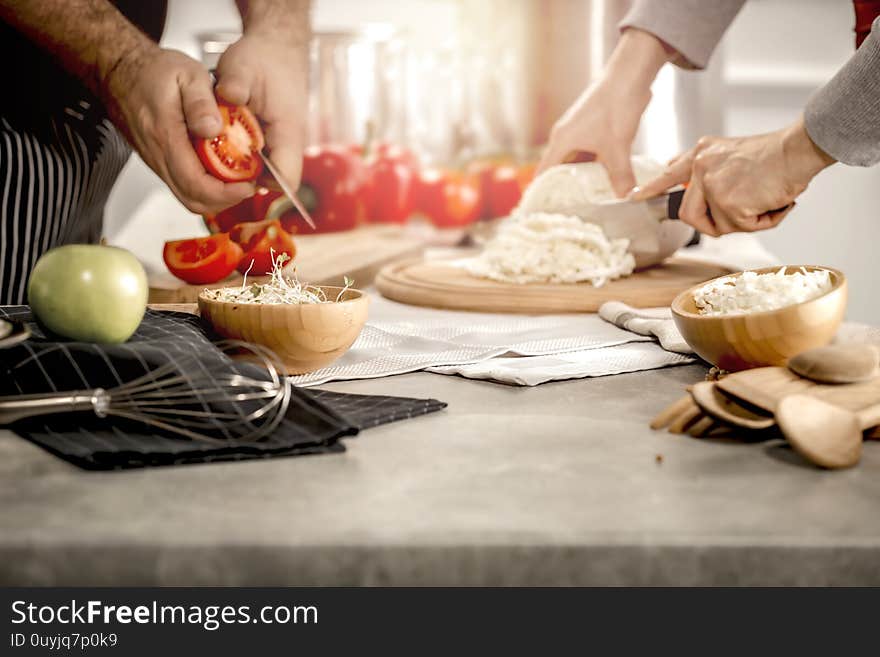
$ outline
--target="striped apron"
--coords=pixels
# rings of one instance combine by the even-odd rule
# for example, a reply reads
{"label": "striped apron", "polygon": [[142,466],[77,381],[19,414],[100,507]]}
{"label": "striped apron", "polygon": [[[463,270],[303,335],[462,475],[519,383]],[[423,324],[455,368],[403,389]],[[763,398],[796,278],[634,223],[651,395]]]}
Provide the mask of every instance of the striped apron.
{"label": "striped apron", "polygon": [[40,256],[53,247],[70,243],[92,243],[100,241],[104,206],[114,182],[130,153],[128,145],[107,118],[90,118],[91,107],[64,108],[70,120],[52,119],[51,140],[17,128],[4,117],[0,117],[0,304],[26,304],[26,287],[29,273]]}
{"label": "striped apron", "polygon": [[[114,182],[130,154],[128,145],[108,119],[104,107],[79,81],[68,75],[50,53],[39,48],[11,25],[0,20],[0,61],[8,62],[4,72],[4,88],[9,90],[0,101],[0,304],[25,304],[28,277],[38,258],[50,248],[69,243],[93,243],[100,240],[104,207]],[[167,7],[165,0],[111,0],[119,11],[154,40],[159,40],[164,25]]]}

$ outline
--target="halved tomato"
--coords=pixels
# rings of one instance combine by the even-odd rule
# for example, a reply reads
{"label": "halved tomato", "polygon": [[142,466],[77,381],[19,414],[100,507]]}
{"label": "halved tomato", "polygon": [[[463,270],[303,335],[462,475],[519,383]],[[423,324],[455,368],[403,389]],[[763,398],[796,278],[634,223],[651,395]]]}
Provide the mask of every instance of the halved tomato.
{"label": "halved tomato", "polygon": [[198,138],[194,140],[195,149],[208,172],[217,178],[225,182],[247,181],[256,179],[264,167],[259,153],[264,146],[264,137],[256,117],[245,106],[232,106],[221,103],[218,105],[223,122],[223,127],[220,134],[212,139]]}
{"label": "halved tomato", "polygon": [[239,224],[233,227],[229,234],[231,239],[241,247],[244,253],[237,267],[242,274],[249,270],[256,275],[263,275],[271,272],[274,264],[273,259],[284,253],[292,259],[296,253],[296,249],[292,236],[283,229],[278,219],[269,219],[259,222],[248,222]]}
{"label": "halved tomato", "polygon": [[163,258],[172,274],[190,284],[210,284],[226,278],[236,267],[241,260],[243,253],[241,247],[230,239],[229,234],[221,233],[207,237],[165,242]]}

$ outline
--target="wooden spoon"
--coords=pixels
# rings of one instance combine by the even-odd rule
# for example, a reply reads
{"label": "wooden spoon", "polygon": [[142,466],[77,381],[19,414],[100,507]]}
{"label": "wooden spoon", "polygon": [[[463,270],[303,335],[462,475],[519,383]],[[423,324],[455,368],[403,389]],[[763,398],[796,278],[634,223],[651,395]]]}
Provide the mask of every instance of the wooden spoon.
{"label": "wooden spoon", "polygon": [[717,387],[713,381],[704,381],[694,385],[691,391],[691,395],[696,403],[704,412],[718,420],[724,421],[737,426],[752,429],[765,429],[775,425],[775,418],[768,413],[750,409],[725,394]]}
{"label": "wooden spoon", "polygon": [[788,361],[788,366],[791,371],[801,376],[820,383],[854,383],[868,381],[880,375],[880,350],[876,345],[864,343],[832,345],[811,349],[795,356]]}
{"label": "wooden spoon", "polygon": [[847,468],[858,463],[861,455],[864,429],[880,424],[880,404],[874,405],[855,413],[807,395],[791,395],[780,401],[776,411],[776,419],[784,435],[795,450],[810,462],[825,468]]}

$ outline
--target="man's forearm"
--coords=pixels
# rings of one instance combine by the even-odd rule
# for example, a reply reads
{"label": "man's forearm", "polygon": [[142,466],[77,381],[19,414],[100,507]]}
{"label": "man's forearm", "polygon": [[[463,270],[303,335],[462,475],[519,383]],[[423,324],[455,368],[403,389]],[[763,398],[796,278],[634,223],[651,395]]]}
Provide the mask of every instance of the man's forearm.
{"label": "man's forearm", "polygon": [[294,45],[307,45],[310,37],[309,18],[311,0],[235,0],[242,18],[244,33],[252,34],[280,35]]}
{"label": "man's forearm", "polygon": [[149,38],[135,27],[108,0],[0,0],[0,18],[15,28],[41,47],[54,55],[65,69],[79,79],[96,95],[101,95],[101,86],[123,58],[132,51],[152,44]]}

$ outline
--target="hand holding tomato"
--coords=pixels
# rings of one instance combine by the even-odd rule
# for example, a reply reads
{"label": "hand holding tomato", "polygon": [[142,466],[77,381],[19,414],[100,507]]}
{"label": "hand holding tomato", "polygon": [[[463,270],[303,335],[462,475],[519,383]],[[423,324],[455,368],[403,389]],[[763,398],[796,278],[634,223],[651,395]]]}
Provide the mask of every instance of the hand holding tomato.
{"label": "hand holding tomato", "polygon": [[[299,33],[299,26],[289,25],[286,20],[258,25],[249,24],[246,19],[244,36],[228,48],[221,57],[216,68],[217,84],[217,95],[224,101],[237,106],[246,106],[255,114],[262,124],[269,153],[287,183],[295,190],[299,184],[301,176],[305,118],[308,96],[306,84],[307,58],[307,35]],[[268,179],[259,182],[273,187],[274,180]]]}
{"label": "hand holding tomato", "polygon": [[218,136],[222,127],[222,120],[215,100],[211,78],[204,66],[180,52],[160,48],[145,38],[146,42],[123,57],[104,82],[102,92],[110,117],[147,164],[164,181],[179,200],[191,211],[200,214],[228,207],[253,194],[255,186],[248,182],[225,183],[206,172],[190,142],[191,134],[208,139]]}

